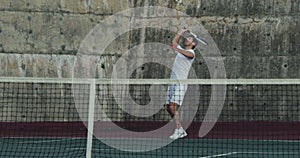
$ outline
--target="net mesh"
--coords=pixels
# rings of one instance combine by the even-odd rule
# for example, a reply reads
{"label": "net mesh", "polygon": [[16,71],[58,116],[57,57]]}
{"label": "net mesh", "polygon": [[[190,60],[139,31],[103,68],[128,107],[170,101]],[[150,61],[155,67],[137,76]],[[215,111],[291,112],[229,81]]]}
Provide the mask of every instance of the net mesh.
{"label": "net mesh", "polygon": [[[144,80],[118,81],[98,80],[94,83],[87,80],[82,82],[70,80],[25,79],[1,78],[0,83],[0,157],[90,157],[132,157],[243,157],[300,157],[300,109],[299,105],[300,91],[300,82],[296,80],[251,80],[229,80],[225,87],[226,93],[221,113],[213,127],[208,133],[203,136],[199,137],[199,128],[207,123],[213,123],[213,119],[203,123],[210,107],[217,112],[213,105],[211,105],[212,99],[222,99],[222,97],[212,97],[221,93],[213,93],[214,89],[225,85],[209,80],[203,80],[185,81],[189,88],[185,94],[182,105],[179,109],[179,114],[182,124],[188,135],[183,138],[175,140],[168,139],[175,129],[175,123],[164,108],[168,87],[175,81],[161,80]],[[95,107],[90,111],[91,85],[95,83]],[[93,124],[88,124],[89,117],[93,117]],[[88,134],[93,135],[92,141],[88,141]]]}

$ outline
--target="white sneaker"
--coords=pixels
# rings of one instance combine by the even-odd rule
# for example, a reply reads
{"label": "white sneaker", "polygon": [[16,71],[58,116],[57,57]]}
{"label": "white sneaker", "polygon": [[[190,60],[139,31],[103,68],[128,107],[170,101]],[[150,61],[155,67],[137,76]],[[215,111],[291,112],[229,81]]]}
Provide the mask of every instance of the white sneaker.
{"label": "white sneaker", "polygon": [[185,130],[181,127],[179,130],[180,135],[179,138],[183,138],[183,137],[187,136],[187,134]]}
{"label": "white sneaker", "polygon": [[174,133],[168,138],[175,140],[179,138],[183,138],[183,137],[187,136],[187,134],[183,128],[182,127],[178,129],[175,129]]}
{"label": "white sneaker", "polygon": [[179,129],[176,128],[174,132],[170,137],[169,135],[169,138],[174,140],[179,138]]}

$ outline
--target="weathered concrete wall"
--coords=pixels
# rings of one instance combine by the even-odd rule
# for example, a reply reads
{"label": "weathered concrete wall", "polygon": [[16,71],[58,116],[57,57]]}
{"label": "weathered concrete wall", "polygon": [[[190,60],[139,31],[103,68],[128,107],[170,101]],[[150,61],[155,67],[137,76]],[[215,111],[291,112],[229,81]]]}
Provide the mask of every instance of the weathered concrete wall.
{"label": "weathered concrete wall", "polygon": [[[93,28],[102,20],[113,14],[126,9],[143,6],[157,5],[172,8],[184,12],[193,17],[197,17],[202,23],[205,28],[211,35],[220,49],[225,66],[228,78],[300,78],[300,0],[188,0],[184,1],[176,0],[109,0],[0,0],[0,76],[66,78],[72,77],[72,71],[77,51],[81,42],[89,32]],[[97,68],[97,77],[110,77],[112,65],[125,50],[136,45],[140,42],[141,31],[137,30],[125,34],[115,40],[106,50],[105,55],[97,57],[92,61]],[[289,117],[288,111],[299,103],[283,98],[281,104],[273,108],[274,115],[280,114],[279,119],[284,120],[299,120],[300,112],[297,108],[293,117]],[[156,72],[163,69],[159,65],[148,64],[131,77],[159,77],[164,78],[168,77],[169,70]],[[153,29],[146,29],[146,41],[169,43],[174,34]],[[233,94],[235,98],[228,98],[224,112],[226,116],[238,113],[241,109],[237,94]],[[200,56],[193,65],[199,78],[210,78],[209,73],[204,60]],[[1,104],[2,116],[12,116],[7,113],[8,104]],[[255,106],[260,112],[262,107],[272,103],[263,104],[260,100],[256,100],[253,104],[262,106]],[[241,120],[255,120],[255,115],[245,114]],[[236,118],[223,118],[227,120],[236,120]],[[207,107],[201,107],[203,113]],[[15,120],[11,117],[10,121]],[[46,118],[43,120],[52,120]],[[4,90],[1,95],[5,94]]]}
{"label": "weathered concrete wall", "polygon": [[[43,0],[26,0],[28,1],[0,0],[0,51],[1,55],[0,72],[1,76],[46,77],[70,77],[69,68],[73,66],[73,57],[75,56],[81,42],[88,33],[98,22],[115,13],[133,7],[137,7],[147,5],[158,5],[173,8],[186,13],[191,16],[196,17],[200,20],[218,45],[223,56],[226,68],[228,78],[296,78],[300,75],[298,62],[299,58],[300,7],[300,2],[296,0],[266,0],[262,1],[256,0],[218,0],[214,1],[208,0],[204,0],[196,1],[192,0],[180,2],[174,0],[144,1],[140,0],[130,1],[129,0],[115,1],[90,0],[84,1],[52,0],[53,1]],[[128,35],[118,39],[108,48],[106,54],[118,54],[129,47],[137,43],[133,40],[129,41],[133,34]],[[194,65],[200,78],[209,78],[204,62],[200,61]],[[158,42],[161,38],[161,32],[156,32],[153,37],[145,37]],[[153,30],[148,30],[150,35],[153,36]],[[108,63],[98,63],[98,65],[104,65]],[[109,76],[104,73],[102,77]],[[110,66],[103,66],[107,68]]]}

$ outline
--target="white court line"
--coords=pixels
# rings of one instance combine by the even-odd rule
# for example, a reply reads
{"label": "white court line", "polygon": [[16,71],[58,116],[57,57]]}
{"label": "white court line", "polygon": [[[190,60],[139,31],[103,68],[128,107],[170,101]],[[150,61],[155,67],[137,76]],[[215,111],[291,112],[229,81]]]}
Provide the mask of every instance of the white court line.
{"label": "white court line", "polygon": [[29,148],[30,149],[57,149],[59,147],[23,147],[27,149]]}
{"label": "white court line", "polygon": [[200,157],[198,158],[211,158],[220,157],[232,155],[239,153],[237,152],[229,152],[229,153],[214,155],[210,156]]}
{"label": "white court line", "polygon": [[[92,149],[92,151],[109,151],[116,150],[118,149]],[[86,150],[86,148],[66,148],[69,150]]]}
{"label": "white court line", "polygon": [[260,141],[271,142],[280,142],[293,143],[300,143],[300,141],[298,140],[262,140]]}
{"label": "white court line", "polygon": [[[30,149],[56,149],[60,147],[23,147],[27,149],[29,148]],[[115,150],[117,149],[93,149],[93,151],[110,151]],[[68,150],[86,150],[86,148],[65,148]]]}
{"label": "white court line", "polygon": [[294,154],[299,154],[299,152],[237,152],[237,154],[267,154],[271,155],[282,154],[291,154],[296,155]]}
{"label": "white court line", "polygon": [[80,139],[78,138],[68,138],[66,139],[49,140],[33,140],[27,141],[15,142],[20,144],[35,143],[40,143],[55,142],[66,141]]}
{"label": "white court line", "polygon": [[290,154],[295,155],[297,154],[298,156],[299,152],[230,152],[228,153],[221,154],[208,156],[202,157],[197,157],[200,158],[211,158],[220,157],[232,155],[241,154],[266,154],[270,155],[283,154],[285,155]]}
{"label": "white court line", "polygon": [[37,141],[39,140],[35,141],[28,141],[18,142],[16,143],[21,144],[34,143],[42,143],[51,142],[55,142],[64,141],[62,140],[43,140]]}

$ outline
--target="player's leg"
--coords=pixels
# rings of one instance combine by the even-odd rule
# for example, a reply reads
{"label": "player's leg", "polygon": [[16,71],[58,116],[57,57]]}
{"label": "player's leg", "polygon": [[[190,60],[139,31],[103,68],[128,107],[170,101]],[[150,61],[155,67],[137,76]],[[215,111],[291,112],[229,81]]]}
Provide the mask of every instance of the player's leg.
{"label": "player's leg", "polygon": [[175,85],[171,84],[168,86],[168,89],[166,97],[166,103],[164,105],[166,111],[168,112],[172,119],[174,118],[175,114],[170,106],[170,101],[171,103],[173,99],[174,101],[174,91]]}
{"label": "player's leg", "polygon": [[173,102],[172,101],[169,105],[170,113],[172,114],[169,114],[174,116],[173,120],[174,119],[176,124],[176,128],[174,132],[170,137],[170,138],[176,140],[174,139],[182,138],[186,136],[187,136],[187,134],[183,128],[182,127],[182,126],[180,122],[179,111],[178,112],[179,108],[179,105]]}
{"label": "player's leg", "polygon": [[177,129],[181,128],[182,127],[180,121],[178,109],[178,106],[179,108],[178,104],[177,104],[173,102],[172,102],[168,105],[170,105],[169,107],[170,111],[171,112],[169,112],[171,116],[174,116],[171,118],[174,118],[176,125]]}
{"label": "player's leg", "polygon": [[172,119],[174,118],[175,114],[173,108],[173,106],[172,108],[170,104],[165,104],[164,106],[166,111],[168,112]]}
{"label": "player's leg", "polygon": [[172,139],[176,139],[185,137],[187,134],[182,127],[180,122],[179,113],[179,106],[182,102],[183,97],[184,93],[181,92],[181,86],[179,85],[173,84],[175,85],[169,85],[168,88],[168,92],[165,107],[166,111],[168,112],[172,119],[174,119],[174,120],[176,124],[176,128],[174,132],[170,137]]}

